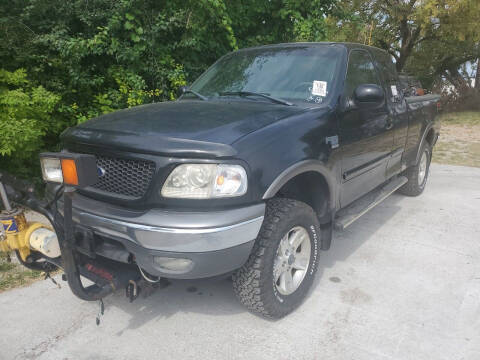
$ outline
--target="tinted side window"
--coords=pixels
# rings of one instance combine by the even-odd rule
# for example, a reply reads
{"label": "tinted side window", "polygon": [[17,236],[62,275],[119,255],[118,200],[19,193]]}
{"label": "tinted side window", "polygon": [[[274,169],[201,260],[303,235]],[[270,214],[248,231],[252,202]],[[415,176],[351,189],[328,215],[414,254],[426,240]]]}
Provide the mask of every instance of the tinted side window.
{"label": "tinted side window", "polygon": [[392,56],[387,53],[383,51],[378,50],[374,50],[376,60],[376,64],[378,68],[383,75],[385,82],[387,86],[387,93],[393,97],[394,95],[392,92],[392,86],[396,86],[399,91],[402,88],[407,88],[403,85],[402,87],[401,78],[399,83],[397,72],[396,68],[392,60]]}
{"label": "tinted side window", "polygon": [[376,70],[373,63],[370,55],[366,51],[358,50],[353,50],[350,54],[349,61],[346,78],[345,94],[347,97],[351,97],[356,87],[362,84],[375,84],[380,85]]}

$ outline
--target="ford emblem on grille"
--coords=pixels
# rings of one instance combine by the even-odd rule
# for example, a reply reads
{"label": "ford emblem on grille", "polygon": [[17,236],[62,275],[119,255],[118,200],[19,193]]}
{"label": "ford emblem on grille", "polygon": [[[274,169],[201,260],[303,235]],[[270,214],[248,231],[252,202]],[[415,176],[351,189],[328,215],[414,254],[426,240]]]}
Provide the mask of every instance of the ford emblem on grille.
{"label": "ford emblem on grille", "polygon": [[102,177],[105,176],[106,172],[105,169],[104,169],[101,167],[97,167],[97,171],[98,177]]}

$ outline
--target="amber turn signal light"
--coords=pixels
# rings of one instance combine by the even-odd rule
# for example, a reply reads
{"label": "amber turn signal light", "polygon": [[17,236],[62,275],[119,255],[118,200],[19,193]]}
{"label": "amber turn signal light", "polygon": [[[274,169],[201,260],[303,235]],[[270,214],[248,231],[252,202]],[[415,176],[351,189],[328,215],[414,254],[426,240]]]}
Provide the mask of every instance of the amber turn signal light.
{"label": "amber turn signal light", "polygon": [[48,182],[61,183],[70,186],[82,188],[95,184],[98,180],[98,173],[95,156],[87,154],[81,154],[66,152],[61,152],[57,153],[44,153],[40,154],[40,159],[42,167],[42,172],[44,180]]}
{"label": "amber turn signal light", "polygon": [[78,178],[76,166],[75,161],[72,159],[61,159],[61,163],[63,176],[63,182],[68,185],[78,186]]}

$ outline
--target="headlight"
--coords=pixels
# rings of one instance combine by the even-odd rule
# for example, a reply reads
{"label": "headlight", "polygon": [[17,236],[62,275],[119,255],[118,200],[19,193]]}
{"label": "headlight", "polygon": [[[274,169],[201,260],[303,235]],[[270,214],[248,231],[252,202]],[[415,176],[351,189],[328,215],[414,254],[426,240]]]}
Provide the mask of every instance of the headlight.
{"label": "headlight", "polygon": [[44,181],[52,182],[63,183],[63,177],[61,163],[60,158],[55,158],[45,157],[40,159],[41,163],[42,173]]}
{"label": "headlight", "polygon": [[244,195],[247,190],[247,176],[244,168],[239,165],[215,164],[182,164],[175,168],[168,177],[163,186],[161,192],[161,196],[172,198],[179,198],[202,199],[221,197],[231,197]]}

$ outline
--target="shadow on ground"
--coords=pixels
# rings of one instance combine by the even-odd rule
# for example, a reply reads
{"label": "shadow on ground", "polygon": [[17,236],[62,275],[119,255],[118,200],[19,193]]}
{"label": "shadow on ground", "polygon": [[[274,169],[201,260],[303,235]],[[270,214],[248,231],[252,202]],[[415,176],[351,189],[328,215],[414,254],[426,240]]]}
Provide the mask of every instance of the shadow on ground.
{"label": "shadow on ground", "polygon": [[[168,318],[178,312],[197,313],[218,316],[233,315],[243,313],[247,311],[236,299],[232,289],[231,278],[222,278],[195,280],[171,280],[167,287],[158,290],[147,298],[140,297],[130,304],[123,291],[119,291],[105,299],[105,304],[107,311],[104,321],[108,321],[108,307],[115,307],[128,314],[130,318],[128,326],[116,334],[120,336],[125,330],[142,328],[146,324]],[[393,218],[400,209],[399,203],[403,197],[399,195],[393,195],[376,208],[372,210],[363,218],[353,224],[345,231],[336,233],[330,251],[322,253],[316,278],[309,296],[315,291],[321,282],[324,269],[333,267],[336,262],[343,262],[369,239],[386,222]],[[363,222],[366,218],[375,219],[367,222]]]}

